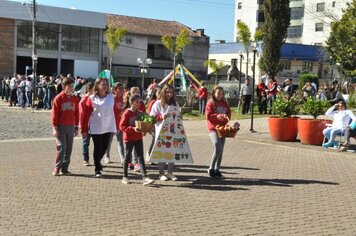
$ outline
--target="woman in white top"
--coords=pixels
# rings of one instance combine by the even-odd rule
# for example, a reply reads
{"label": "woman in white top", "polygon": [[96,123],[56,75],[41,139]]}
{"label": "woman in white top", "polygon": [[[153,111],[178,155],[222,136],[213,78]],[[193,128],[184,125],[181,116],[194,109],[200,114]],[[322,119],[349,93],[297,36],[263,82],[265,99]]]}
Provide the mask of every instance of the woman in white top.
{"label": "woman in white top", "polygon": [[351,110],[346,110],[346,105],[345,101],[339,101],[339,102],[330,108],[329,108],[325,114],[325,115],[329,116],[333,116],[333,121],[332,126],[325,129],[323,131],[324,136],[327,138],[328,142],[324,143],[323,146],[325,147],[329,147],[334,146],[334,142],[336,135],[341,135],[345,128],[351,124],[350,119],[354,122],[356,121],[356,117]]}
{"label": "woman in white top", "polygon": [[97,78],[95,82],[94,89],[94,94],[90,96],[85,105],[83,120],[81,120],[82,133],[84,138],[89,132],[93,140],[94,146],[94,152],[95,176],[100,178],[102,169],[100,162],[106,151],[109,144],[111,133],[117,133],[119,125],[120,120],[119,115],[119,111],[115,105],[114,96],[109,93],[108,79],[104,78]]}

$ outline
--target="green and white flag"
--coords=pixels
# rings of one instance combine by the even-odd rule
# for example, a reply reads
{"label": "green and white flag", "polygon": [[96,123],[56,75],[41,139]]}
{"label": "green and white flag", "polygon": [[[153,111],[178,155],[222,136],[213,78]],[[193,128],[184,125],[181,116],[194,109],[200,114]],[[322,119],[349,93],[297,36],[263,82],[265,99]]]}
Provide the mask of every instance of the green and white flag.
{"label": "green and white flag", "polygon": [[114,84],[114,80],[111,74],[110,70],[105,70],[101,71],[98,75],[98,78],[105,78],[109,80],[109,84],[111,88]]}

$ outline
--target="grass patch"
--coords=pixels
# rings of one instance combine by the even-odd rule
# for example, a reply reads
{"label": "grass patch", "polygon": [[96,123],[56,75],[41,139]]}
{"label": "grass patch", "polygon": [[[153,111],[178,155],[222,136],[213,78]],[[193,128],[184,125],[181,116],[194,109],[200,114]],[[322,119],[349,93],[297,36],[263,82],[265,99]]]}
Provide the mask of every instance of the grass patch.
{"label": "grass patch", "polygon": [[[184,119],[191,120],[206,120],[205,115],[199,114],[199,111],[197,110],[192,110],[192,112],[186,113],[183,115]],[[232,120],[250,119],[251,118],[251,114],[248,114],[242,115],[240,110],[239,114],[236,107],[232,107],[234,108],[231,108],[232,116]],[[254,110],[254,118],[267,117],[270,115],[262,115],[258,114],[258,109],[255,105]]]}

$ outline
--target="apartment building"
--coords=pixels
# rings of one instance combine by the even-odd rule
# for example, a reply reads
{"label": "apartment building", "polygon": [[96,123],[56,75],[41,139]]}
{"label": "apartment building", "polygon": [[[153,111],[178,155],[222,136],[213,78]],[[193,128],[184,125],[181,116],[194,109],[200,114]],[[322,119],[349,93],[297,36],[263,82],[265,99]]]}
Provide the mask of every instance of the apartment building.
{"label": "apartment building", "polygon": [[[290,24],[286,41],[288,43],[293,43],[310,45],[325,46],[325,42],[330,34],[330,24],[331,22],[341,18],[343,9],[347,8],[347,3],[351,3],[351,0],[290,0],[291,18]],[[263,4],[264,0],[257,0],[253,1],[249,0],[235,0],[234,38],[236,42],[236,22],[241,21],[247,24],[253,35],[257,29],[263,25],[264,21]]]}

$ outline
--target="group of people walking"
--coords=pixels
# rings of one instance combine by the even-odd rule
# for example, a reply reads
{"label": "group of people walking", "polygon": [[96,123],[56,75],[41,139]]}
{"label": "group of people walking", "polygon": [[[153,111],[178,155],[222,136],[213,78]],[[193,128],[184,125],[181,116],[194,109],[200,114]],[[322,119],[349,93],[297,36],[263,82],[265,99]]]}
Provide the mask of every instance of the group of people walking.
{"label": "group of people walking", "polygon": [[[170,113],[171,108],[179,108],[173,87],[168,84],[162,86],[155,86],[147,103],[147,109],[140,96],[140,91],[138,87],[133,87],[125,93],[122,84],[116,82],[110,89],[107,78],[97,78],[94,83],[89,83],[86,87],[86,94],[79,100],[77,96],[73,94],[74,79],[66,77],[62,82],[63,90],[53,101],[52,117],[53,135],[57,138],[56,147],[56,164],[52,174],[56,176],[70,174],[68,170],[73,142],[73,137],[81,131],[83,139],[83,165],[89,165],[89,144],[91,138],[94,144],[93,155],[96,177],[102,176],[103,167],[100,161],[108,157],[113,136],[117,136],[118,148],[118,155],[123,166],[122,184],[129,184],[128,170],[133,169],[135,160],[143,180],[143,185],[153,184],[154,180],[148,177],[144,157],[143,137],[144,133],[135,126],[135,121],[141,113],[145,112],[156,118],[155,131],[151,132],[152,142],[147,154],[148,157],[152,152],[157,129],[163,121],[175,113]],[[231,117],[231,109],[226,101],[223,87],[216,86],[213,91],[204,111],[206,115],[208,130],[215,149],[208,171],[208,176],[216,178],[223,178],[220,169],[224,149],[225,139],[218,136],[215,127],[219,125],[225,125]],[[165,172],[166,163],[160,161],[158,165],[159,179],[163,181],[171,180],[175,181],[179,179],[174,174],[174,162],[169,162],[167,166],[167,172]]]}

